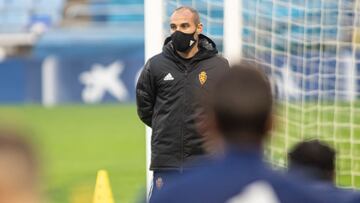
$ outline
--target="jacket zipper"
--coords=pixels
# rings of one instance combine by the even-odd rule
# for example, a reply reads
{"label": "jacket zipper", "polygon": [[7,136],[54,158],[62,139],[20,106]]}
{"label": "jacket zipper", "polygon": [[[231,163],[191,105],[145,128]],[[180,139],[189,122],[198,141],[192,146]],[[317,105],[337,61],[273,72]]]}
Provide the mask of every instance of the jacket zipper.
{"label": "jacket zipper", "polygon": [[[182,157],[181,164],[180,173],[183,173],[184,165],[184,159],[185,161],[184,152],[184,143],[185,137],[184,139],[184,134],[185,128],[184,130],[185,122],[185,110],[182,115],[183,119],[182,120],[181,137],[181,159]],[[187,72],[187,68],[185,65],[185,80],[184,87],[183,92],[184,90],[184,96],[183,105],[185,108],[186,104],[186,94],[187,80],[188,70]]]}

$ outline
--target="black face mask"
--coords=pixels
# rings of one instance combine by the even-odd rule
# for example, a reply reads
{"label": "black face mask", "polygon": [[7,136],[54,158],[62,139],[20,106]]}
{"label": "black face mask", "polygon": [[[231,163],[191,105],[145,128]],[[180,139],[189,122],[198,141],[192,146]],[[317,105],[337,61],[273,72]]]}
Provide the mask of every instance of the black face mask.
{"label": "black face mask", "polygon": [[196,31],[192,33],[187,34],[179,31],[175,31],[171,36],[172,42],[175,49],[176,50],[180,52],[185,52],[192,48],[196,43],[196,40],[194,39],[194,35]]}

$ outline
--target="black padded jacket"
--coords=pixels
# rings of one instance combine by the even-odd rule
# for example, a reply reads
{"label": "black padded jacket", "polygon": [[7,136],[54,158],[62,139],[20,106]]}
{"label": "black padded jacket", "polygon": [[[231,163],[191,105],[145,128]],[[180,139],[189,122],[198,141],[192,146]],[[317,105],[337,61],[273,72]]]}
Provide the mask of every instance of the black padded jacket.
{"label": "black padded jacket", "polygon": [[155,56],[148,60],[143,69],[137,84],[136,90],[137,110],[139,117],[144,123],[152,128],[151,149],[152,149],[150,170],[182,170],[187,167],[187,163],[204,155],[203,145],[203,139],[196,130],[195,121],[195,113],[200,104],[199,97],[204,97],[209,91],[215,82],[229,67],[228,61],[219,55],[214,42],[204,35],[199,35],[199,52],[189,60],[185,60],[176,53],[172,45],[171,39],[167,37],[163,48],[163,52]]}

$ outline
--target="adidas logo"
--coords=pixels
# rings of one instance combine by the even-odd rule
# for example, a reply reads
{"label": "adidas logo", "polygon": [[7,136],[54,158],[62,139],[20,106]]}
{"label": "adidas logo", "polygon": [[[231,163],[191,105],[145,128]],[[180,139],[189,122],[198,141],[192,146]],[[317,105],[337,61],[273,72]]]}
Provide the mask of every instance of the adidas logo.
{"label": "adidas logo", "polygon": [[171,73],[169,73],[164,77],[164,81],[169,81],[174,80],[173,75],[172,77]]}

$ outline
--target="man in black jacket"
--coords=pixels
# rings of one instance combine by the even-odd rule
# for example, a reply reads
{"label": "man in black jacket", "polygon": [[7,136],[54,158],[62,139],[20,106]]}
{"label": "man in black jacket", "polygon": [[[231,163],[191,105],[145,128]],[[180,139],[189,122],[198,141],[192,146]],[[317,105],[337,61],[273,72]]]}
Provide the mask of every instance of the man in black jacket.
{"label": "man in black jacket", "polygon": [[140,119],[147,125],[152,128],[152,134],[151,145],[152,149],[150,170],[154,170],[153,192],[166,185],[174,174],[182,173],[184,169],[189,169],[187,163],[204,155],[203,145],[203,139],[196,130],[195,123],[195,114],[199,108],[200,104],[199,98],[207,94],[215,82],[229,67],[227,60],[218,55],[215,43],[210,39],[201,33],[203,29],[198,12],[192,8],[188,7],[180,7],[175,10],[172,15],[170,21],[171,36],[166,39],[163,48],[163,52],[149,59],[145,65],[136,87],[137,108]]}

